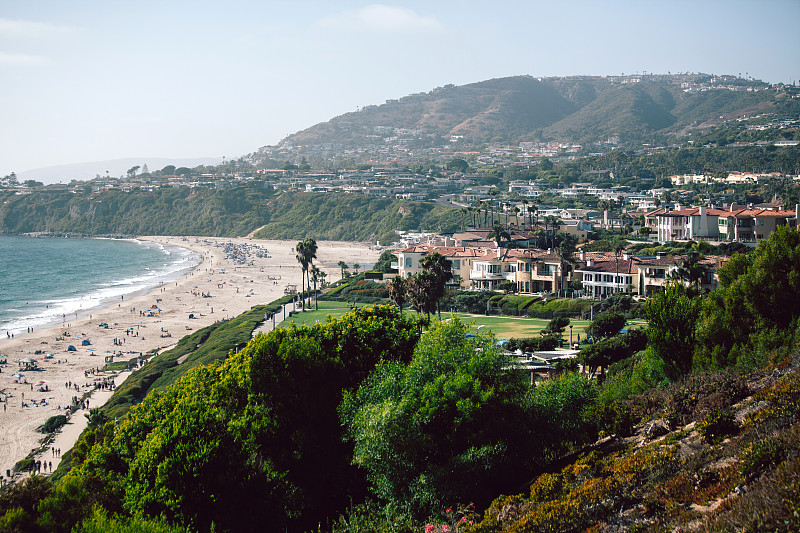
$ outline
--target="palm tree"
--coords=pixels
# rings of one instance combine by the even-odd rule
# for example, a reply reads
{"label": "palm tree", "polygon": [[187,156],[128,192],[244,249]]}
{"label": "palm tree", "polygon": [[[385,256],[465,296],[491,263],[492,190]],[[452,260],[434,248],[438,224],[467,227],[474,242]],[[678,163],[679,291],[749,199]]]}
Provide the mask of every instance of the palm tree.
{"label": "palm tree", "polygon": [[302,296],[305,290],[305,274],[308,268],[307,252],[306,248],[307,244],[305,240],[298,242],[295,249],[297,253],[296,258],[301,267],[301,296],[302,306],[303,312],[305,309],[304,300]]}
{"label": "palm tree", "polygon": [[575,263],[573,256],[575,249],[575,239],[574,235],[566,234],[556,250],[560,261],[561,279],[560,284],[562,289],[564,289],[564,276],[566,268],[571,266]]}
{"label": "palm tree", "polygon": [[[315,240],[307,237],[302,241],[297,244],[296,249],[297,253],[296,258],[301,265],[302,271],[301,287],[303,290],[300,295],[304,294],[305,285],[304,282],[310,267],[315,259],[318,246]],[[301,296],[302,302],[302,309],[305,310],[305,300]]]}
{"label": "palm tree", "polygon": [[318,310],[318,302],[317,283],[321,278],[321,271],[316,265],[312,265],[310,269],[310,276],[309,283],[314,283],[314,291],[315,309]]}
{"label": "palm tree", "polygon": [[345,271],[348,267],[348,266],[343,260],[339,260],[341,261],[338,261],[337,265],[340,266],[341,272],[341,279],[344,279],[345,275]]}
{"label": "palm tree", "polygon": [[468,210],[467,208],[463,208],[459,211],[461,211],[461,224],[462,232],[465,231],[464,223],[465,215],[467,214]]}
{"label": "palm tree", "polygon": [[546,231],[548,226],[552,226],[552,231],[550,234],[551,248],[555,248],[555,234],[557,225],[559,221],[558,217],[550,215],[545,218],[545,229]]}
{"label": "palm tree", "polygon": [[523,207],[522,209],[523,215],[524,218],[526,212],[528,212],[528,206],[529,202],[527,199],[523,199],[522,201]]}
{"label": "palm tree", "polygon": [[615,256],[615,282],[619,275],[619,259],[622,253],[625,249],[624,245],[619,239],[612,244],[612,250]]}
{"label": "palm tree", "polygon": [[519,218],[520,208],[516,206],[513,209],[513,210],[515,214],[515,223],[518,227],[519,225]]}
{"label": "palm tree", "polygon": [[700,286],[707,270],[705,266],[699,263],[699,256],[698,252],[694,251],[688,254],[681,262],[680,266],[674,271],[670,275],[672,279],[686,281],[695,291],[699,292]]}
{"label": "palm tree", "polygon": [[506,240],[510,240],[510,235],[508,231],[502,226],[498,224],[492,227],[492,231],[488,234],[488,238],[495,241],[499,250],[503,241]]}
{"label": "palm tree", "polygon": [[492,214],[491,219],[491,225],[494,225],[494,206],[493,201],[495,196],[498,194],[496,189],[493,189],[489,191],[490,198],[489,205]]}
{"label": "palm tree", "polygon": [[358,274],[358,269],[359,269],[361,265],[358,263],[354,263],[353,267],[356,275]]}
{"label": "palm tree", "polygon": [[406,279],[398,275],[391,279],[388,285],[389,298],[397,305],[401,314],[403,311],[403,306],[406,301],[408,288]]}

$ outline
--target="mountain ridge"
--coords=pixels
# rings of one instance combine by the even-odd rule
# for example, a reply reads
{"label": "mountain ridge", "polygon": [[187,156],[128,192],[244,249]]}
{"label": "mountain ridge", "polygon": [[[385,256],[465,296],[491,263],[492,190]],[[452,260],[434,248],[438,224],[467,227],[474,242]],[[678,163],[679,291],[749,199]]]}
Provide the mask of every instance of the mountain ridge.
{"label": "mountain ridge", "polygon": [[598,76],[582,76],[551,78],[520,76],[493,79],[459,86],[450,85],[392,100],[334,117],[288,136],[278,146],[324,145],[355,146],[387,142],[400,128],[421,137],[440,138],[459,136],[473,142],[507,142],[556,140],[578,142],[603,141],[612,136],[628,139],[639,139],[655,135],[680,136],[691,130],[730,117],[735,118],[762,113],[789,113],[795,116],[800,110],[794,86],[773,86],[763,82],[731,76],[716,76],[705,74],[671,74],[604,77]]}

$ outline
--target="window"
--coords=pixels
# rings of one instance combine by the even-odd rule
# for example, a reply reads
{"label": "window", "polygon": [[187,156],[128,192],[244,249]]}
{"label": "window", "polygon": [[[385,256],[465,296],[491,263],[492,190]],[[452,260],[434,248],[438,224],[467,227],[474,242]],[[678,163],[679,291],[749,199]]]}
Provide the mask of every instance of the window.
{"label": "window", "polygon": [[412,259],[411,257],[407,257],[406,259],[405,257],[405,268],[411,268],[412,266]]}
{"label": "window", "polygon": [[461,262],[459,259],[455,259],[451,261],[452,263],[452,265],[451,270],[456,271],[454,270],[459,270],[461,267]]}

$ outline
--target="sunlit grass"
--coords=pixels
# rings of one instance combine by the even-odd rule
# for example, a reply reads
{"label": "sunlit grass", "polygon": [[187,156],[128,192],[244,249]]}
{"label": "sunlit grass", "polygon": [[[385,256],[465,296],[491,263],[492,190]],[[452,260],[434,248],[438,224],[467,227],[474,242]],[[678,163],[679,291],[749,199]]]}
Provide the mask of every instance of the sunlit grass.
{"label": "sunlit grass", "polygon": [[[465,324],[469,324],[473,331],[482,330],[490,331],[499,339],[521,338],[538,336],[540,331],[545,328],[550,320],[522,317],[488,316],[462,313],[442,313],[442,319],[458,316]],[[324,323],[329,315],[335,318],[340,317],[351,310],[351,304],[343,302],[327,301],[319,301],[319,310],[299,311],[280,323],[277,327],[285,327],[292,323],[298,326],[303,325],[311,326],[317,323]],[[578,335],[584,340],[586,327],[591,323],[587,320],[571,320],[573,342],[578,342]],[[566,327],[563,338],[569,340],[570,328]],[[405,310],[405,312],[413,313],[415,311]]]}

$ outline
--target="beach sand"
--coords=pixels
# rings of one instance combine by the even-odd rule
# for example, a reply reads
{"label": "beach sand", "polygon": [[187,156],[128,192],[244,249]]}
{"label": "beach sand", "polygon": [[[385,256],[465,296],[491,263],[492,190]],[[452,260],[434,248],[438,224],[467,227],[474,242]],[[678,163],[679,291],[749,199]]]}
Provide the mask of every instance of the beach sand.
{"label": "beach sand", "polygon": [[[202,254],[202,262],[191,272],[176,281],[164,284],[148,294],[130,295],[101,309],[90,310],[83,316],[68,315],[63,324],[0,340],[0,360],[7,359],[7,364],[0,366],[0,399],[7,398],[0,406],[0,474],[4,475],[20,460],[39,447],[44,435],[36,430],[51,416],[62,414],[74,397],[93,390],[96,380],[113,379],[117,373],[101,372],[107,356],[114,355],[117,361],[172,347],[186,334],[220,320],[234,317],[256,305],[268,303],[283,296],[287,284],[301,285],[301,269],[295,257],[295,241],[269,241],[240,238],[180,237],[141,237],[141,239],[188,248]],[[327,274],[326,281],[334,282],[342,275],[337,261],[370,265],[376,262],[382,251],[367,244],[328,241],[319,243],[315,265]],[[70,437],[87,411],[79,409],[56,442],[73,442],[76,436]],[[101,405],[110,394],[98,390],[88,401],[90,409]],[[19,359],[34,358],[38,369],[31,371],[20,370]],[[23,372],[27,383],[15,383],[12,374]],[[49,448],[40,458],[56,465]],[[234,253],[226,257],[225,246]],[[66,351],[71,344],[77,351]],[[85,338],[91,345],[81,345]],[[62,445],[62,453],[68,450]]]}

